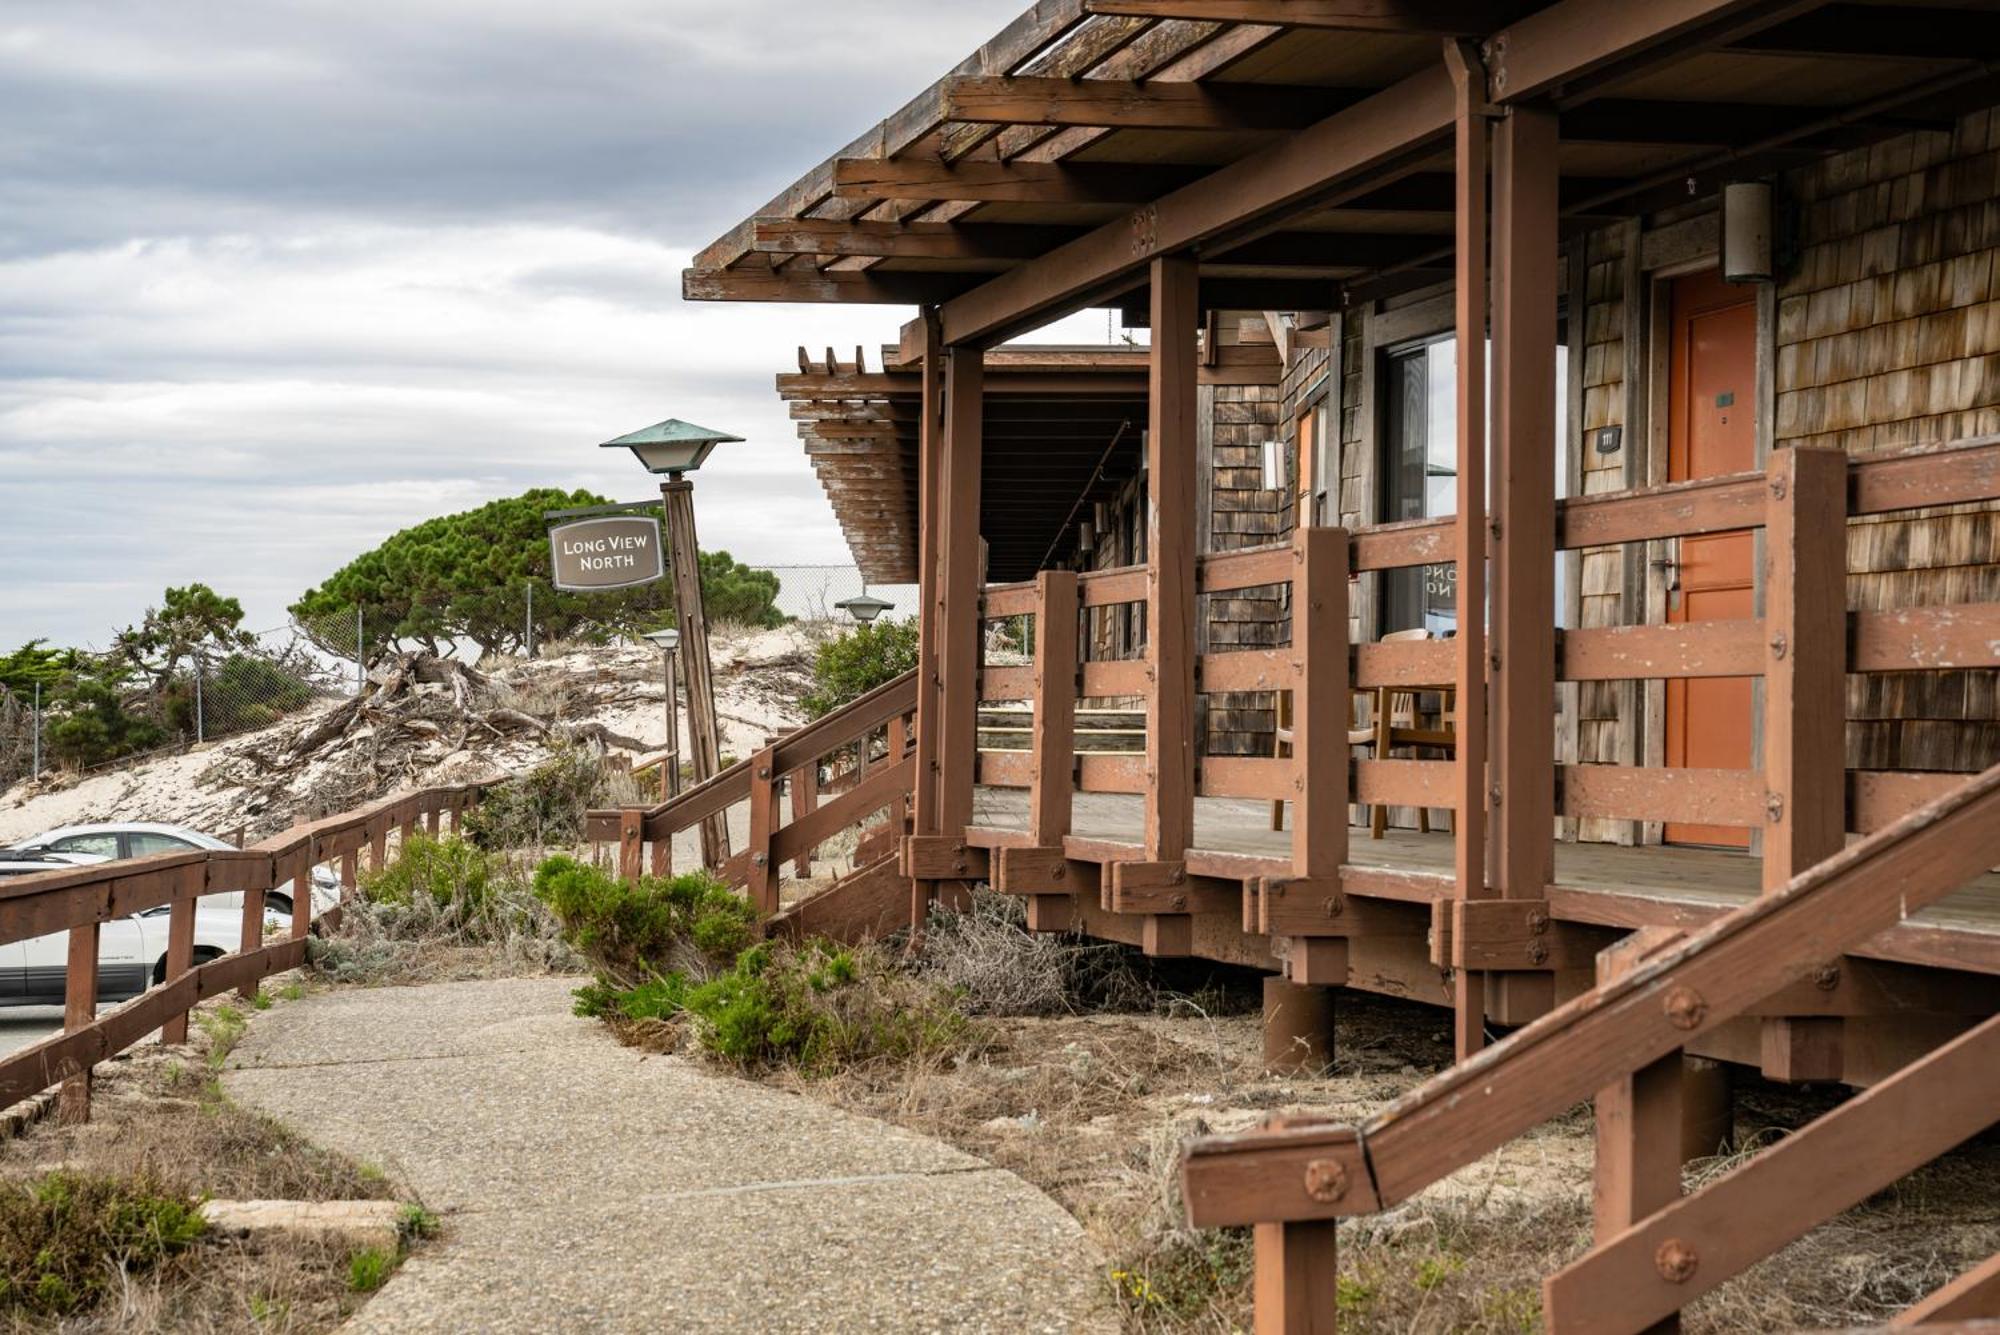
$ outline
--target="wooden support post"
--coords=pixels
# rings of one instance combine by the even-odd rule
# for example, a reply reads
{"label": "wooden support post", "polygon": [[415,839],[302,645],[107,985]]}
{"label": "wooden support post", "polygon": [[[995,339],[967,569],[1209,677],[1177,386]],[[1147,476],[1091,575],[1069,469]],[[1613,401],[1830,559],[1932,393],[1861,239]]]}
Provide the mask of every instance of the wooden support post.
{"label": "wooden support post", "polygon": [[417,831],[417,821],[414,813],[405,811],[401,825],[399,839],[399,854],[407,851],[414,839]]}
{"label": "wooden support post", "polygon": [[[242,913],[239,935],[239,950],[246,954],[261,948],[264,941],[264,913],[267,891],[262,886],[242,891]],[[254,1003],[260,991],[260,983],[253,978],[239,986],[238,995],[241,1000]],[[310,888],[310,875],[306,878],[308,893]]]}
{"label": "wooden support post", "polygon": [[1151,267],[1151,334],[1149,378],[1146,616],[1147,717],[1144,840],[1148,861],[1183,861],[1192,842],[1195,783],[1196,547],[1196,445],[1198,276],[1194,258],[1183,255],[1153,260]]}
{"label": "wooden support post", "polygon": [[[341,900],[344,903],[351,898],[358,887],[358,850],[348,850],[342,854],[339,869]],[[310,876],[304,878],[307,890],[310,891]],[[294,886],[294,895],[298,894],[298,886]]]}
{"label": "wooden support post", "polygon": [[[971,821],[976,767],[981,565],[979,528],[983,425],[983,350],[969,347],[951,349],[944,354],[942,456],[938,498],[940,563],[935,605],[938,667],[941,683],[938,708],[936,817],[941,838],[958,841]],[[936,888],[926,884],[912,894],[912,931],[919,931]]]}
{"label": "wooden support post", "polygon": [[388,842],[389,824],[386,820],[371,824],[370,835],[370,865],[372,870],[379,872],[386,866],[388,858],[387,846]]}
{"label": "wooden support post", "polygon": [[[177,978],[191,967],[198,893],[205,880],[205,870],[198,866],[182,870],[175,897],[170,908],[165,971],[167,982]],[[189,1029],[188,1013],[183,1011],[166,1020],[162,1025],[161,1041],[169,1046],[186,1043]]]}
{"label": "wooden support post", "polygon": [[620,878],[630,884],[637,884],[642,874],[642,861],[644,812],[637,808],[626,808],[620,811],[619,868]]}
{"label": "wooden support post", "polygon": [[673,857],[672,840],[670,836],[652,840],[650,847],[650,871],[653,876],[664,879],[673,876]]}
{"label": "wooden support post", "polygon": [[1767,470],[1769,489],[1765,543],[1765,699],[1763,741],[1768,821],[1764,838],[1763,887],[1767,894],[1844,846],[1846,611],[1846,458],[1839,450],[1790,448],[1774,453]]}
{"label": "wooden support post", "polygon": [[[99,924],[93,922],[69,928],[65,995],[64,1031],[71,1033],[94,1023],[98,990]],[[89,1120],[93,1072],[87,1065],[61,1084],[58,1107],[59,1120],[66,1124],[80,1124]]]}
{"label": "wooden support post", "polygon": [[425,814],[425,826],[428,836],[433,840],[440,838],[441,820],[441,814],[438,808],[432,807]]}
{"label": "wooden support post", "polygon": [[1335,1055],[1334,1038],[1335,1002],[1332,988],[1294,983],[1276,974],[1262,980],[1263,1063],[1267,1071],[1280,1073],[1325,1072]]}
{"label": "wooden support post", "polygon": [[777,911],[779,896],[779,871],[772,857],[773,839],[779,820],[779,779],[775,771],[775,748],[768,746],[752,756],[749,781],[749,815],[747,895],[759,912],[767,916]]}
{"label": "wooden support post", "polygon": [[[1518,107],[1496,126],[1493,162],[1493,313],[1494,521],[1491,527],[1492,706],[1489,716],[1491,807],[1491,893],[1511,899],[1541,900],[1554,877],[1555,759],[1551,721],[1557,694],[1554,645],[1556,406],[1552,350],[1557,346],[1557,117],[1550,111]],[[1553,974],[1502,972],[1491,976],[1487,994],[1491,1014],[1517,1022],[1553,1008]]]}
{"label": "wooden support post", "polygon": [[1042,571],[1037,578],[1033,673],[1032,760],[1029,829],[1031,843],[1038,848],[1058,848],[1071,828],[1079,651],[1078,619],[1080,600],[1078,575],[1065,571]]}
{"label": "wooden support post", "polygon": [[[1485,673],[1485,575],[1486,545],[1485,362],[1487,291],[1487,94],[1485,69],[1474,43],[1458,40],[1443,47],[1455,86],[1455,286],[1457,466],[1454,536],[1456,641],[1455,668],[1456,706],[1454,868],[1457,895],[1463,899],[1486,896]],[[1462,1061],[1484,1045],[1484,978],[1463,968],[1454,974],[1455,1052]]]}
{"label": "wooden support post", "polygon": [[1337,1257],[1336,1220],[1294,1223],[1257,1223],[1253,1229],[1253,1275],[1254,1329],[1257,1335],[1333,1335],[1337,1321]]}
{"label": "wooden support post", "polygon": [[[797,822],[817,807],[818,788],[817,777],[818,769],[817,758],[793,771],[788,781],[792,822]],[[809,880],[813,873],[813,858],[817,847],[808,846],[801,849],[794,862],[794,874],[801,880]],[[892,753],[892,761],[899,758]]]}
{"label": "wooden support post", "polygon": [[[919,427],[919,531],[918,536],[919,616],[916,715],[916,752],[913,770],[912,832],[919,836],[939,836],[942,827],[939,813],[940,689],[942,679],[938,643],[943,622],[940,591],[942,536],[943,411],[944,366],[935,308],[926,308],[921,317],[924,340]],[[919,928],[928,915],[930,887],[927,882],[912,880],[911,928]]]}
{"label": "wooden support post", "polygon": [[[660,486],[680,639],[678,652],[688,701],[690,758],[696,784],[713,777],[720,769],[719,725],[714,700],[711,664],[698,561],[699,552],[692,498],[692,483],[676,474]],[[701,842],[704,865],[712,870],[720,868],[730,855],[726,816],[719,813],[701,822]]]}
{"label": "wooden support post", "polygon": [[[1765,650],[1763,751],[1767,822],[1764,832],[1762,886],[1767,894],[1783,887],[1796,875],[1841,850],[1845,845],[1846,457],[1840,450],[1789,448],[1775,452],[1767,465],[1767,521],[1764,546]],[[1838,1017],[1771,1017],[1761,1023],[1761,1069],[1767,1078],[1790,1081],[1839,1080],[1843,1072],[1844,1024]]]}
{"label": "wooden support post", "polygon": [[[1596,1134],[1593,1192],[1594,1240],[1601,1245],[1680,1197],[1684,1114],[1681,1052],[1671,1051],[1601,1090],[1595,1098]],[[1643,928],[1600,954],[1598,966],[1599,982],[1609,981],[1635,968],[1645,954],[1679,934],[1668,929]],[[1679,1331],[1678,1315],[1645,1329],[1658,1335]]]}

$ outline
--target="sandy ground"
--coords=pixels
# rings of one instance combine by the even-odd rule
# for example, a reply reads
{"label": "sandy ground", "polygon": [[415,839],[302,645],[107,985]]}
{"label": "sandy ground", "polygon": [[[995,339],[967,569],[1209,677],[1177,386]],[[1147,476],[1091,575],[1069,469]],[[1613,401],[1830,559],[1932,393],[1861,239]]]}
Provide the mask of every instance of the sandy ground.
{"label": "sandy ground", "polygon": [[[299,730],[303,716],[297,715],[269,729],[74,781],[59,777],[38,787],[23,783],[0,793],[0,843],[16,841],[59,826],[93,821],[148,820],[184,824],[222,837],[243,826],[258,838],[312,812],[312,796],[338,768],[349,744],[336,744],[295,760],[275,782],[269,757],[275,745]],[[661,656],[649,646],[558,647],[530,662],[503,660],[480,665],[501,683],[514,706],[542,716],[557,709],[565,722],[594,722],[657,750],[666,742]],[[771,631],[717,632],[711,646],[724,754],[740,758],[763,745],[766,738],[804,722],[797,702],[810,686],[810,657],[825,629],[797,623]],[[534,740],[495,741],[454,751],[417,752],[401,783],[384,783],[382,791],[522,772],[540,760],[545,748]],[[686,755],[684,701],[679,716]]]}

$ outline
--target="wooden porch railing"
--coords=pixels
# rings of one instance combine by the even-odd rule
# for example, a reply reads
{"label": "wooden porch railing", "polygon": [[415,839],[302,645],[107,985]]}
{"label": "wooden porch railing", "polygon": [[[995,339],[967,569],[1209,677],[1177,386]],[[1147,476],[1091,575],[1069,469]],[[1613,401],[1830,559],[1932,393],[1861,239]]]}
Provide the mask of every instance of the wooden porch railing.
{"label": "wooden porch railing", "polygon": [[[307,935],[316,920],[325,930],[337,925],[340,908],[312,917],[312,871],[322,865],[338,865],[343,899],[357,884],[360,850],[369,849],[373,866],[383,866],[392,833],[406,843],[421,823],[435,837],[445,817],[456,831],[463,811],[480,801],[485,784],[429,788],[292,828],[244,849],[173,853],[13,878],[0,887],[0,945],[66,930],[69,938],[64,1032],[0,1060],[0,1107],[61,1083],[60,1116],[73,1122],[88,1119],[92,1068],[158,1029],[169,1044],[186,1041],[189,1011],[201,1001],[236,988],[247,1001],[255,998],[262,978],[304,964]],[[159,905],[169,905],[166,980],[101,1016],[97,1014],[100,924]],[[243,896],[239,951],[197,966],[193,963],[195,910],[203,895],[241,891]],[[264,945],[265,893],[289,882],[293,885],[291,930],[287,940]]]}
{"label": "wooden porch railing", "polygon": [[[1844,833],[1877,831],[1959,782],[1961,776],[1844,769],[1844,674],[2000,666],[2000,604],[1982,603],[1849,612],[1845,607],[1846,517],[2000,499],[2000,437],[1848,459],[1832,451],[1783,449],[1765,471],[1559,502],[1557,549],[1595,548],[1746,529],[1767,528],[1764,616],[1736,620],[1555,630],[1550,698],[1560,682],[1763,677],[1763,765],[1741,770],[1560,763],[1539,783],[1520,782],[1507,811],[1492,799],[1493,838],[1539,847],[1540,875],[1501,887],[1452,874],[1360,868],[1347,864],[1347,804],[1454,809],[1466,759],[1352,758],[1346,740],[1350,688],[1416,687],[1453,681],[1462,647],[1455,639],[1349,644],[1348,575],[1451,562],[1455,521],[1450,517],[1353,530],[1303,529],[1292,542],[1200,558],[1198,593],[1289,585],[1294,613],[1290,646],[1200,654],[1193,679],[1196,692],[1291,692],[1297,718],[1293,757],[1198,756],[1188,797],[1149,792],[1145,756],[1076,753],[1071,724],[1079,700],[1157,695],[1151,660],[1087,661],[1079,654],[1078,624],[1092,611],[1144,598],[1147,568],[1043,573],[1036,582],[989,588],[979,611],[983,620],[1033,616],[1034,662],[983,669],[978,699],[1032,703],[1033,757],[979,757],[979,781],[1030,790],[1027,835],[1000,839],[995,875],[1003,890],[1034,896],[1072,893],[1056,876],[1065,859],[1073,793],[1139,793],[1149,803],[1219,797],[1299,802],[1289,860],[1245,886],[1244,928],[1281,939],[1298,981],[1344,982],[1344,939],[1361,927],[1342,922],[1342,902],[1372,896],[1434,904],[1433,962],[1449,969],[1502,974],[1496,1018],[1514,1024],[1553,1005],[1552,972],[1587,964],[1545,939],[1536,953],[1521,927],[1546,912],[1555,816],[1735,825],[1762,831],[1764,888],[1771,890],[1842,845]],[[1145,872],[1106,870],[1104,907],[1147,915],[1148,940],[1170,951],[1188,925],[1154,920],[1185,913],[1192,897],[1138,893]],[[1478,823],[1459,822],[1458,842],[1479,838]],[[1484,847],[1461,851],[1468,866],[1486,865]]]}
{"label": "wooden porch railing", "polygon": [[[762,913],[778,911],[781,868],[789,861],[804,876],[816,849],[845,828],[864,824],[886,809],[889,833],[880,845],[858,849],[856,866],[889,854],[904,831],[915,763],[910,753],[917,694],[916,674],[912,670],[770,744],[675,798],[652,807],[591,811],[586,820],[586,837],[596,842],[618,844],[620,875],[635,881],[649,865],[654,875],[672,874],[671,842],[676,834],[745,802],[749,807],[749,843],[714,870],[729,885],[741,887]],[[780,805],[788,789],[791,801],[788,817]]]}
{"label": "wooden porch railing", "polygon": [[[1594,989],[1413,1091],[1358,1127],[1297,1123],[1193,1142],[1183,1160],[1183,1189],[1189,1220],[1198,1227],[1255,1226],[1259,1331],[1333,1330],[1336,1219],[1385,1210],[1588,1097],[1597,1099],[1597,1219],[1593,1247],[1546,1281],[1544,1318],[1550,1332],[1643,1331],[1799,1236],[2000,1120],[2000,1017],[1989,1018],[1689,1195],[1680,1194],[1679,1053],[1686,1043],[1751,1010],[1787,1009],[1783,996],[1860,942],[1941,898],[2000,860],[2000,766],[1995,766],[1687,938],[1679,933],[1622,942],[1599,959],[1604,980]],[[1906,1314],[1901,1325],[2000,1313],[2000,1255]]]}

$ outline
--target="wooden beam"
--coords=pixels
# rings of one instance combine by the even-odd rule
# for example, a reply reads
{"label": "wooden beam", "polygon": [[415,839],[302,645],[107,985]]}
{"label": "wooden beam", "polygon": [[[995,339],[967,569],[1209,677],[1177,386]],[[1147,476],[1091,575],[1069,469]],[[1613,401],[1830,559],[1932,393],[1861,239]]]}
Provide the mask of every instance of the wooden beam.
{"label": "wooden beam", "polygon": [[1269,24],[1288,27],[1461,36],[1484,35],[1504,21],[1510,6],[1459,0],[1084,0],[1087,13],[1136,16],[1209,22]]}
{"label": "wooden beam", "polygon": [[[1431,65],[1384,90],[1272,145],[946,302],[941,313],[948,340],[996,343],[1039,323],[1137,286],[1138,273],[1151,259],[1228,237],[1253,235],[1284,212],[1322,203],[1372,176],[1378,184],[1421,167],[1421,152],[1450,133],[1454,114],[1452,81],[1444,69]],[[1762,10],[1750,0],[1669,0],[1662,4],[1633,5],[1627,0],[1563,0],[1503,30],[1509,68],[1533,79],[1524,92],[1511,81],[1492,100],[1511,101],[1546,88],[1567,74],[1591,73],[1617,61],[1626,74],[1645,62],[1624,57],[1658,50],[1666,39],[1738,35],[1745,12]]]}
{"label": "wooden beam", "polygon": [[752,249],[768,253],[971,261],[1000,261],[1031,258],[1079,234],[1078,229],[1023,225],[986,225],[945,222],[894,222],[857,220],[772,218],[755,220]]}
{"label": "wooden beam", "polygon": [[837,198],[883,200],[1136,205],[1182,185],[1201,174],[1201,169],[1100,164],[970,161],[954,163],[915,155],[889,161],[867,158],[839,160],[834,166],[834,193]]}
{"label": "wooden beam", "polygon": [[683,272],[682,292],[684,300],[757,302],[916,305],[932,304],[967,290],[981,278],[977,273],[950,274],[938,272],[883,273],[848,271],[778,270],[745,266],[726,270],[687,269]]}
{"label": "wooden beam", "polygon": [[1987,10],[1938,6],[1923,8],[1919,19],[1902,6],[1839,3],[1829,4],[1731,43],[1742,50],[1784,55],[1922,59],[1954,62],[2000,58],[2000,15]]}
{"label": "wooden beam", "polygon": [[[953,75],[1011,73],[1053,46],[1060,51],[1064,39],[1089,18],[1081,0],[1039,0],[945,76],[775,197],[758,211],[758,216],[797,216],[825,199],[831,192],[832,164],[839,159],[871,155],[889,157],[904,152],[909,146],[943,128],[941,113],[941,87]],[[733,265],[749,250],[752,223],[743,223],[695,256],[694,268],[713,271]]]}
{"label": "wooden beam", "polygon": [[[919,320],[923,351],[919,427],[918,503],[919,643],[916,671],[916,736],[912,810],[915,835],[932,837],[940,833],[937,778],[941,731],[939,642],[941,495],[943,464],[944,364],[935,310],[925,310]],[[924,910],[913,910],[913,923],[923,922]],[[927,892],[918,889],[927,909]]]}
{"label": "wooden beam", "polygon": [[[1457,632],[1454,659],[1457,715],[1453,790],[1455,895],[1462,899],[1489,895],[1485,833],[1486,669],[1486,359],[1482,354],[1487,338],[1487,195],[1488,125],[1481,92],[1483,66],[1473,44],[1462,42],[1444,48],[1455,91],[1456,266],[1454,320],[1458,349],[1456,390],[1457,440],[1456,517],[1452,528]],[[1453,977],[1456,1055],[1462,1062],[1484,1046],[1484,975],[1460,968]]]}
{"label": "wooden beam", "polygon": [[977,675],[980,656],[978,606],[981,572],[979,527],[983,446],[983,367],[980,349],[952,347],[945,354],[943,469],[938,508],[942,523],[938,601],[932,612],[939,617],[939,666],[942,698],[939,764],[939,819],[943,838],[958,839],[971,821],[977,740]]}
{"label": "wooden beam", "polygon": [[1554,877],[1555,759],[1549,713],[1555,696],[1554,607],[1556,402],[1551,349],[1557,345],[1557,124],[1553,112],[1520,107],[1498,124],[1494,145],[1492,324],[1495,520],[1492,533],[1494,657],[1491,726],[1493,885],[1500,896],[1539,900]]}
{"label": "wooden beam", "polygon": [[958,122],[1201,131],[1276,131],[1299,128],[1365,96],[1372,90],[1259,84],[1226,84],[1093,78],[968,77],[951,80],[945,91],[946,118]]}
{"label": "wooden beam", "polygon": [[1144,839],[1147,858],[1157,862],[1181,862],[1193,840],[1195,745],[1194,727],[1196,642],[1196,450],[1198,279],[1194,260],[1181,256],[1155,260],[1151,267],[1152,321],[1148,438],[1147,557],[1145,591],[1148,673]]}

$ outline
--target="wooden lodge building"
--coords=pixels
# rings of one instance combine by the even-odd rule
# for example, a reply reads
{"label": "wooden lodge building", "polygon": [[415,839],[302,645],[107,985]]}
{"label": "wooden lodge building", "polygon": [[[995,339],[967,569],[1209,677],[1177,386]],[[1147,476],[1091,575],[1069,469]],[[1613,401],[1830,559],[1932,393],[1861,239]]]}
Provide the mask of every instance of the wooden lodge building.
{"label": "wooden lodge building", "polygon": [[[2000,341],[2000,6],[1971,0],[1818,4],[1787,0],[1041,0],[966,60],[695,257],[687,298],[917,307],[878,365],[806,358],[777,382],[866,575],[923,586],[918,672],[664,807],[601,822],[631,859],[726,800],[750,800],[752,844],[729,868],[775,908],[780,866],[835,823],[889,810],[878,861],[841,884],[883,924],[915,921],[939,890],[976,879],[1026,899],[1030,924],[1267,968],[1274,1033],[1316,1041],[1330,987],[1372,988],[1453,1008],[1461,1063],[1362,1127],[1293,1122],[1189,1147],[1184,1192],[1197,1225],[1256,1225],[1260,1329],[1331,1329],[1336,1218],[1383,1209],[1586,1097],[1599,1106],[1597,1242],[1546,1284],[1550,1330],[1644,1330],[1811,1227],[1999,1120],[2000,1111]],[[1683,1196],[1679,1126],[1722,1064],[1866,1089],[1782,1144]],[[1079,350],[1010,343],[1060,315],[1107,305],[1149,331],[1143,345]],[[1910,1324],[2000,1315],[2000,1257],[1911,1309]],[[798,774],[870,729],[886,741],[833,804],[800,803]],[[1080,749],[1077,712],[1113,704],[1142,719],[1143,753]],[[1026,745],[982,746],[982,706],[1026,709]],[[1029,624],[1012,659],[989,654],[993,623]]]}

